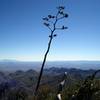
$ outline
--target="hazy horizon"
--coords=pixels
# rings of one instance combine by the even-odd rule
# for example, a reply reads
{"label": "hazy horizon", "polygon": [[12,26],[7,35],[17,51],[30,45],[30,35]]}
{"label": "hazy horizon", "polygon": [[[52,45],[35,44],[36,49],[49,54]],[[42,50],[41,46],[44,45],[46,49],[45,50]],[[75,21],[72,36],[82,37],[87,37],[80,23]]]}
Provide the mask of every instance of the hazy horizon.
{"label": "hazy horizon", "polygon": [[[9,61],[22,62],[42,62],[42,60],[23,60],[11,59],[0,59],[0,61]],[[73,61],[71,62],[75,61],[76,62],[81,61],[85,61],[88,62],[86,61],[93,62],[91,61],[96,62],[94,61],[100,62],[100,60],[47,60],[47,62],[60,62]]]}
{"label": "hazy horizon", "polygon": [[[85,61],[47,61],[44,68],[48,68],[46,69],[54,67],[57,68],[66,68],[71,69],[69,68],[81,69],[85,70],[92,69],[96,69],[94,70],[100,69],[100,61],[87,61],[83,60]],[[9,60],[2,60],[4,61],[0,61],[0,70],[3,71],[7,71],[22,70],[30,70],[28,69],[40,70],[42,63],[42,61],[23,61]]]}

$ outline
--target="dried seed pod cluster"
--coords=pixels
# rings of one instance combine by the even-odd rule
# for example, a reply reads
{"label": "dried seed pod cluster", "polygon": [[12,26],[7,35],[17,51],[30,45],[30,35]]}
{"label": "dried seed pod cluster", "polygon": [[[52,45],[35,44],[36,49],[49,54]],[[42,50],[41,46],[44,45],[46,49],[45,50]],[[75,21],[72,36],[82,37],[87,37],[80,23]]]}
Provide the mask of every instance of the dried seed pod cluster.
{"label": "dried seed pod cluster", "polygon": [[[50,15],[50,14],[46,17],[43,18],[44,22],[44,25],[49,28],[52,33],[56,30],[64,30],[69,28],[63,25],[61,27],[57,27],[57,24],[59,20],[63,19],[68,17],[68,14],[64,12],[65,8],[64,6],[60,6],[56,8],[58,9],[56,10],[58,10],[56,15]],[[51,37],[52,37],[52,38],[57,36],[57,34],[52,34],[48,36]]]}

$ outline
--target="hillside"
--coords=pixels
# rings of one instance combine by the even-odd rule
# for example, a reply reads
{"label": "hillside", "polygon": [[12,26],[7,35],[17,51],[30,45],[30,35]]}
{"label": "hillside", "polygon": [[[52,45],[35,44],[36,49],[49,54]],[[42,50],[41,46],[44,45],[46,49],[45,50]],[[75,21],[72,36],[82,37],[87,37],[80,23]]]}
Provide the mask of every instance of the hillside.
{"label": "hillside", "polygon": [[[58,84],[61,82],[64,72],[67,72],[68,74],[66,82],[66,85],[63,92],[65,93],[67,88],[68,89],[71,91],[70,89],[73,87],[73,92],[72,90],[71,94],[75,91],[74,88],[76,89],[77,88],[82,84],[79,83],[82,83],[85,79],[87,76],[91,75],[96,71],[94,70],[86,70],[71,68],[72,69],[64,68],[57,68],[54,67],[46,69],[45,68],[44,72],[41,82],[40,89],[39,87],[39,92],[38,96],[36,100],[40,100],[39,98],[41,98],[41,100],[48,100],[45,98],[48,98],[49,94],[51,93],[55,94],[57,90]],[[0,88],[1,94],[0,98],[1,98],[0,100],[4,100],[5,99],[10,100],[6,98],[14,98],[16,94],[17,95],[22,95],[26,97],[22,100],[32,100],[28,98],[33,98],[33,92],[36,85],[37,79],[39,74],[38,72],[34,70],[30,70],[24,71],[19,70],[14,72],[8,73],[4,72],[0,72]],[[97,77],[96,80],[98,82],[100,82],[100,81],[98,81],[100,78],[100,74],[98,73],[96,77]],[[6,95],[6,97],[4,97],[3,98],[2,93]],[[9,99],[12,100],[20,100],[18,99]],[[4,92],[1,90],[6,90],[6,92]],[[9,96],[9,92],[11,94],[12,92],[12,97],[10,94]],[[54,95],[52,95],[53,98],[56,96]],[[50,100],[54,100],[54,99],[50,99]],[[63,100],[67,100],[69,99],[65,99]],[[24,95],[28,94],[27,95],[27,96]],[[22,91],[20,92],[17,91]],[[98,100],[100,99],[95,99]]]}

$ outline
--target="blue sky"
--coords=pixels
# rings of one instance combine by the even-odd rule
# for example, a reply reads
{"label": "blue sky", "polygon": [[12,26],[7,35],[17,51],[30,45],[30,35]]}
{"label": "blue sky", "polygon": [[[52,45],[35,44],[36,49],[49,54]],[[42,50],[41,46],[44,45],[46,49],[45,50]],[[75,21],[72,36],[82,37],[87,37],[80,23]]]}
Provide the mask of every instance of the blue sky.
{"label": "blue sky", "polygon": [[65,21],[64,22],[65,25],[69,27],[69,29],[65,31],[61,31],[57,32],[58,36],[53,40],[52,46],[50,52],[48,56],[48,60],[100,60],[100,4],[100,0],[0,0],[0,59],[13,59],[25,61],[38,61],[42,60],[47,47],[47,43],[48,39],[49,31],[42,23],[43,23],[42,19],[43,17],[53,13],[54,15],[56,12],[56,7],[60,4],[64,4],[65,7],[66,5],[66,10],[69,14],[69,18]]}

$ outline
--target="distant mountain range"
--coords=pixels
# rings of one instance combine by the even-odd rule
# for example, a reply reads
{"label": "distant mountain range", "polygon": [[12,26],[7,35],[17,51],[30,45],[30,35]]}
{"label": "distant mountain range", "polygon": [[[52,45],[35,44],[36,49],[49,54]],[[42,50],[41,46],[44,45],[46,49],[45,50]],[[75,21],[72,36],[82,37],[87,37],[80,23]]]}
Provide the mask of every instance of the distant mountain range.
{"label": "distant mountain range", "polygon": [[[45,63],[47,64],[45,66],[46,70],[48,68],[54,67],[63,68],[70,68],[85,69],[85,70],[92,69],[100,69],[100,61],[49,61]],[[27,62],[23,61],[9,60],[0,60],[0,70],[3,71],[12,71],[21,70],[25,70],[25,71],[30,69],[39,70],[41,66],[42,62]]]}
{"label": "distant mountain range", "polygon": [[[55,86],[61,81],[64,74],[66,71],[68,74],[68,80],[67,78],[68,82],[70,82],[71,83],[75,81],[75,80],[80,81],[78,80],[83,80],[88,76],[93,74],[96,70],[86,70],[71,68],[61,68],[51,67],[53,68],[44,69],[44,71],[41,82],[41,85],[48,84],[54,86]],[[28,88],[32,87],[34,83],[34,87],[36,83],[38,78],[39,72],[38,72],[35,70],[29,69],[31,70],[24,71],[18,70],[14,72],[8,72],[10,73],[0,71],[0,84],[4,82],[11,82],[11,83],[13,82],[17,84],[18,86],[18,84],[21,85],[21,84]],[[100,73],[99,73],[95,76],[98,78],[100,78]]]}

